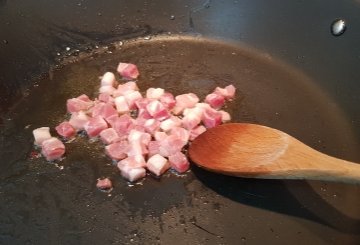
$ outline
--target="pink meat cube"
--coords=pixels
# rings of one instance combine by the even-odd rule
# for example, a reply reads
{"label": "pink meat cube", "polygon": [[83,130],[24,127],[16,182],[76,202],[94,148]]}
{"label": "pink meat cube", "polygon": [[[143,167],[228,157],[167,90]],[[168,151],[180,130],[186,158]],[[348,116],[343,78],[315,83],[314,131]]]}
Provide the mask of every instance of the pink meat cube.
{"label": "pink meat cube", "polygon": [[148,145],[148,156],[150,157],[156,154],[159,154],[160,152],[160,142],[158,141],[150,141]]}
{"label": "pink meat cube", "polygon": [[138,117],[139,119],[143,119],[148,120],[146,119],[151,119],[153,118],[146,109],[139,109],[138,112]]}
{"label": "pink meat cube", "polygon": [[206,128],[211,128],[220,125],[222,121],[222,114],[217,111],[213,109],[206,109],[203,114],[202,121]]}
{"label": "pink meat cube", "polygon": [[174,98],[173,94],[166,92],[159,98],[161,99],[159,99],[162,104],[169,110],[170,110],[175,106],[176,102],[175,98]]}
{"label": "pink meat cube", "polygon": [[229,85],[224,88],[216,87],[214,93],[218,94],[224,97],[224,98],[229,100],[234,98],[236,90],[236,89],[233,85]]}
{"label": "pink meat cube", "polygon": [[111,144],[120,141],[121,139],[115,130],[116,129],[111,128],[107,128],[100,132],[100,137],[102,141],[106,144]]}
{"label": "pink meat cube", "polygon": [[225,111],[221,110],[218,112],[221,113],[222,119],[222,121],[223,123],[228,122],[231,120],[231,117],[229,113]]}
{"label": "pink meat cube", "polygon": [[111,120],[111,121],[110,125],[114,128],[119,135],[120,136],[127,134],[129,127],[134,124],[133,120],[129,115],[125,114],[123,115],[119,116],[121,117],[114,118],[114,120]]}
{"label": "pink meat cube", "polygon": [[99,101],[107,103],[114,104],[114,99],[110,94],[106,93],[100,93],[98,97],[98,99]]}
{"label": "pink meat cube", "polygon": [[115,100],[116,110],[120,113],[125,113],[130,111],[130,109],[125,97],[123,96],[119,96],[115,98]]}
{"label": "pink meat cube", "polygon": [[42,142],[42,153],[48,161],[52,161],[60,158],[64,155],[65,151],[65,147],[63,143],[58,139],[54,137],[51,138],[46,140]]}
{"label": "pink meat cube", "polygon": [[144,125],[146,132],[152,135],[159,129],[160,123],[158,120],[154,119],[149,119],[145,121],[143,125]]}
{"label": "pink meat cube", "polygon": [[181,126],[182,122],[183,121],[179,118],[175,116],[171,116],[171,117],[161,122],[160,127],[164,132],[165,130],[165,132],[170,130],[174,127],[176,127]]}
{"label": "pink meat cube", "polygon": [[175,136],[180,139],[184,142],[184,145],[186,145],[188,141],[190,136],[190,132],[187,130],[181,127],[173,127],[171,130],[170,134]]}
{"label": "pink meat cube", "polygon": [[175,115],[179,115],[184,111],[185,107],[182,107],[178,105],[176,105],[172,108],[171,112]]}
{"label": "pink meat cube", "polygon": [[217,109],[221,108],[224,105],[225,101],[224,97],[221,95],[213,93],[209,94],[208,94],[205,99],[205,102],[209,104],[212,108]]}
{"label": "pink meat cube", "polygon": [[93,102],[89,101],[85,101],[82,99],[77,98],[67,99],[67,110],[70,114],[71,113],[82,111],[85,111],[89,109],[93,104]]}
{"label": "pink meat cube", "polygon": [[79,96],[78,95],[77,99],[87,102],[92,102],[89,97],[85,94],[83,94]]}
{"label": "pink meat cube", "polygon": [[146,106],[146,108],[148,112],[152,117],[161,121],[166,119],[170,117],[170,115],[166,108],[160,102],[156,100],[152,101]]}
{"label": "pink meat cube", "polygon": [[134,155],[136,156],[131,156],[126,158],[122,160],[117,163],[117,167],[118,167],[120,171],[123,171],[124,167],[139,168],[143,168],[147,165],[146,164],[144,157],[141,155]]}
{"label": "pink meat cube", "polygon": [[123,159],[127,157],[127,153],[129,149],[129,143],[126,141],[121,141],[119,142],[113,143],[109,145],[106,146],[105,149],[106,154],[111,158],[115,160],[119,160]]}
{"label": "pink meat cube", "polygon": [[151,138],[151,135],[147,133],[140,131],[136,130],[132,130],[129,132],[128,139],[129,143],[136,142],[140,142],[142,144],[146,145],[150,142]]}
{"label": "pink meat cube", "polygon": [[190,132],[190,136],[189,140],[192,141],[201,134],[205,132],[206,130],[206,128],[202,125],[197,126],[199,127],[193,128]]}
{"label": "pink meat cube", "polygon": [[171,168],[172,168],[178,172],[180,173],[184,173],[185,172],[189,169],[190,165],[189,161],[188,160],[185,155],[181,152],[178,152],[174,154],[169,156],[169,161]]}
{"label": "pink meat cube", "polygon": [[143,98],[142,97],[142,96],[140,92],[138,91],[134,91],[130,93],[128,93],[125,95],[124,96],[127,102],[130,109],[133,110],[137,108],[135,102]]}
{"label": "pink meat cube", "polygon": [[149,88],[146,92],[146,98],[151,99],[159,99],[163,96],[165,91],[163,90],[165,89],[159,88]]}
{"label": "pink meat cube", "polygon": [[193,93],[187,93],[189,94],[184,94],[176,96],[175,98],[176,102],[176,106],[184,108],[191,108],[195,106],[199,101],[199,100],[198,96]]}
{"label": "pink meat cube", "polygon": [[[186,116],[190,114],[195,114],[199,117],[201,118],[204,110],[206,109],[197,105],[202,103],[197,103],[195,107],[191,108],[185,108],[183,112],[183,116]],[[210,105],[209,108],[211,108]]]}
{"label": "pink meat cube", "polygon": [[99,116],[105,119],[114,115],[116,115],[117,117],[118,113],[117,110],[114,108],[112,104],[108,103],[101,102],[99,103],[98,103],[93,107],[91,111],[92,115],[92,117],[96,117]]}
{"label": "pink meat cube", "polygon": [[196,112],[189,112],[191,113],[187,113],[187,115],[183,117],[182,122],[182,126],[185,128],[190,130],[191,129],[199,125],[201,121],[202,116],[198,115],[200,114]]}
{"label": "pink meat cube", "polygon": [[84,125],[89,121],[89,117],[87,116],[85,112],[81,111],[77,112],[72,113],[71,117],[69,121],[70,124],[78,131],[80,131],[84,129]]}
{"label": "pink meat cube", "polygon": [[95,117],[91,118],[90,118],[88,122],[84,125],[84,128],[87,133],[89,137],[95,137],[99,135],[101,131],[102,131],[107,128],[108,128],[108,126],[106,122],[102,117],[98,116]]}
{"label": "pink meat cube", "polygon": [[160,142],[160,145],[159,154],[165,157],[167,157],[181,150],[186,144],[182,139],[177,136],[173,135],[170,135]]}
{"label": "pink meat cube", "polygon": [[96,187],[101,190],[107,190],[112,189],[112,183],[110,179],[109,178],[106,178],[102,179],[98,179],[97,182]]}
{"label": "pink meat cube", "polygon": [[143,168],[137,168],[127,167],[128,166],[124,167],[122,171],[121,170],[121,175],[126,179],[131,182],[134,182],[145,177],[146,175],[146,170]]}
{"label": "pink meat cube", "polygon": [[139,77],[139,72],[137,66],[133,64],[129,63],[119,63],[117,70],[121,76],[127,79],[137,79],[138,75]]}
{"label": "pink meat cube", "polygon": [[160,142],[169,136],[164,132],[158,131],[154,133],[154,136],[155,140]]}
{"label": "pink meat cube", "polygon": [[152,101],[153,101],[152,99],[144,98],[140,99],[135,102],[137,108],[140,109],[146,109],[146,106]]}
{"label": "pink meat cube", "polygon": [[34,143],[39,146],[46,140],[50,139],[51,137],[50,132],[50,128],[48,127],[40,127],[42,128],[38,128],[34,130],[33,131],[33,135],[35,140]]}
{"label": "pink meat cube", "polygon": [[101,86],[99,89],[99,93],[104,93],[113,94],[116,90],[113,86],[109,85],[105,85],[107,86]]}
{"label": "pink meat cube", "polygon": [[59,125],[55,127],[55,129],[59,135],[65,137],[65,138],[69,138],[73,137],[76,133],[76,131],[72,125],[67,121],[65,121],[59,124]]}
{"label": "pink meat cube", "polygon": [[170,168],[170,165],[166,158],[165,158],[158,154],[151,156],[148,160],[146,164],[147,169],[151,172],[158,176],[162,175],[165,172]]}
{"label": "pink meat cube", "polygon": [[110,86],[114,87],[116,81],[115,76],[112,72],[107,72],[102,76],[101,81],[101,86]]}
{"label": "pink meat cube", "polygon": [[113,96],[115,97],[119,96],[123,96],[129,93],[136,91],[140,90],[139,89],[136,83],[136,82],[131,81],[126,83],[118,85],[117,90],[113,92]]}

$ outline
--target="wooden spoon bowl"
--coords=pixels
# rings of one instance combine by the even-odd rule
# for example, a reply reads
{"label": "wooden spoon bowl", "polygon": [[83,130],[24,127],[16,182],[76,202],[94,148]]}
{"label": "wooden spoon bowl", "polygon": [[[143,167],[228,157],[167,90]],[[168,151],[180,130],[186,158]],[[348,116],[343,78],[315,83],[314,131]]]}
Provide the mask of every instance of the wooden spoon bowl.
{"label": "wooden spoon bowl", "polygon": [[192,161],[199,166],[211,171],[228,175],[243,177],[274,179],[304,179],[334,181],[352,183],[360,183],[360,164],[355,163],[335,158],[319,152],[313,149],[289,135],[279,130],[260,125],[244,123],[229,123],[208,130],[196,138],[189,147],[189,155]]}

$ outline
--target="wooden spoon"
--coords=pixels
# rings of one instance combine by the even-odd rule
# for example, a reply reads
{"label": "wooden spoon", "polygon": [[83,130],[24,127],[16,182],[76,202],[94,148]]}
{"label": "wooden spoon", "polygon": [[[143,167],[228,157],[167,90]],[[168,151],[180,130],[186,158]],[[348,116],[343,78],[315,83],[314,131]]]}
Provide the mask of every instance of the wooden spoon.
{"label": "wooden spoon", "polygon": [[243,177],[274,179],[297,179],[320,180],[354,183],[360,183],[360,164],[355,163],[335,158],[319,152],[313,149],[289,135],[281,131],[261,125],[242,123],[229,123],[208,130],[196,138],[190,146],[189,151],[190,158],[199,166],[211,171],[228,175]]}

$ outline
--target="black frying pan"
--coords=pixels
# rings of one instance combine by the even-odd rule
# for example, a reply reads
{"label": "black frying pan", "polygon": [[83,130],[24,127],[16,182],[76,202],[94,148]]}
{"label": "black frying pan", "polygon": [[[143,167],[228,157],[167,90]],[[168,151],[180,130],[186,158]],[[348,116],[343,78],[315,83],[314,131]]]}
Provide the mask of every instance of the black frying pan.
{"label": "black frying pan", "polygon": [[[141,1],[78,1],[36,1],[18,2],[0,1],[0,35],[3,40],[0,46],[0,77],[2,118],[0,140],[0,244],[97,244],[101,243],[180,244],[289,244],[358,244],[360,240],[360,186],[320,182],[240,179],[213,174],[193,166],[190,173],[180,177],[169,173],[159,180],[149,177],[140,185],[130,187],[103,153],[103,147],[98,143],[90,143],[84,136],[67,145],[67,158],[58,165],[63,169],[33,156],[31,129],[46,125],[53,127],[65,118],[65,99],[85,93],[95,96],[98,84],[97,77],[107,70],[115,70],[118,61],[128,61],[138,64],[141,74],[139,85],[143,90],[151,86],[161,86],[174,93],[195,92],[203,97],[215,87],[234,83],[239,91],[235,100],[227,106],[235,121],[255,122],[278,128],[291,134],[320,151],[356,162],[360,162],[359,99],[358,95],[360,75],[358,64],[360,53],[358,46],[360,25],[359,6],[357,2],[315,1],[302,2],[232,1]],[[335,37],[330,34],[330,22],[339,17],[345,17],[349,27],[342,36]],[[110,196],[97,190],[95,186],[96,178],[108,175],[116,185]]]}

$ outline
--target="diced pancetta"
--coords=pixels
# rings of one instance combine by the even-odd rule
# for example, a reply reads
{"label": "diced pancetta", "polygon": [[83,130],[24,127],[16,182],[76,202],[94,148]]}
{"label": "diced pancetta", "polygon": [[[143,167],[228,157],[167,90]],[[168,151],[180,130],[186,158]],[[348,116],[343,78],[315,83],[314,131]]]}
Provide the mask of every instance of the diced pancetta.
{"label": "diced pancetta", "polygon": [[111,144],[120,141],[121,139],[115,130],[116,129],[111,128],[107,128],[100,132],[100,138],[104,144]]}
{"label": "diced pancetta", "polygon": [[70,114],[71,113],[82,111],[85,111],[89,109],[93,104],[93,102],[89,101],[85,101],[82,99],[77,98],[67,99],[67,110]]}
{"label": "diced pancetta", "polygon": [[115,160],[121,160],[127,157],[127,153],[129,149],[129,143],[126,141],[122,141],[114,143],[106,146],[105,149],[106,154],[111,158]]}
{"label": "diced pancetta", "polygon": [[181,127],[173,127],[170,132],[170,135],[173,135],[180,139],[184,142],[184,145],[186,145],[189,140],[190,134],[191,133],[187,130]]}
{"label": "diced pancetta", "polygon": [[138,91],[133,91],[133,92],[125,94],[124,96],[127,102],[130,109],[131,110],[133,110],[137,108],[136,105],[136,101],[140,100],[141,98],[142,100],[142,96],[140,92]]}
{"label": "diced pancetta", "polygon": [[149,158],[146,164],[147,169],[151,172],[157,176],[160,176],[170,168],[170,165],[166,158],[158,154],[155,154]]}
{"label": "diced pancetta", "polygon": [[199,101],[199,100],[198,96],[193,93],[187,93],[189,94],[184,94],[176,96],[175,98],[176,102],[176,106],[184,108],[191,108],[195,106]]}
{"label": "diced pancetta", "polygon": [[97,182],[96,187],[101,190],[108,190],[112,189],[112,183],[110,179],[109,178],[106,178],[102,179],[98,179]]}
{"label": "diced pancetta", "polygon": [[35,140],[34,143],[39,146],[46,140],[50,139],[52,137],[50,133],[50,128],[48,127],[41,127],[33,130],[33,135]]}
{"label": "diced pancetta", "polygon": [[99,89],[99,93],[104,93],[113,94],[116,90],[113,86],[109,85],[105,85],[107,86],[101,86]]}
{"label": "diced pancetta", "polygon": [[224,88],[216,87],[214,91],[214,93],[218,94],[224,97],[224,98],[230,100],[228,99],[233,99],[235,96],[236,89],[232,84],[230,85],[229,85]]}
{"label": "diced pancetta", "polygon": [[221,124],[222,120],[222,114],[217,111],[213,109],[206,109],[203,114],[202,121],[206,128],[212,128]]}
{"label": "diced pancetta", "polygon": [[89,118],[86,114],[85,112],[81,111],[77,112],[72,113],[71,117],[69,121],[70,124],[78,131],[84,130],[84,125],[88,122]]}
{"label": "diced pancetta", "polygon": [[54,137],[51,138],[46,140],[42,142],[41,147],[42,147],[42,151],[41,151],[44,157],[49,161],[57,160],[63,156],[65,152],[65,147],[63,143],[58,139]]}
{"label": "diced pancetta", "polygon": [[162,130],[166,132],[166,131],[170,131],[173,127],[176,127],[181,126],[182,122],[183,121],[179,118],[175,116],[171,116],[171,117],[161,122],[160,127]]}
{"label": "diced pancetta", "polygon": [[120,171],[124,171],[122,170],[126,167],[137,168],[143,168],[146,166],[146,162],[143,156],[141,155],[134,155],[136,156],[131,156],[126,158],[122,160],[117,163],[117,167],[118,167]]}
{"label": "diced pancetta", "polygon": [[125,113],[130,111],[130,109],[125,97],[123,96],[119,96],[115,98],[115,100],[116,110],[120,113]]}
{"label": "diced pancetta", "polygon": [[202,116],[195,112],[189,112],[191,113],[187,113],[187,115],[182,118],[182,123],[183,127],[190,130],[191,129],[197,126],[201,123]]}
{"label": "diced pancetta", "polygon": [[147,133],[151,134],[152,135],[158,130],[160,126],[160,122],[158,120],[154,119],[148,119],[147,121],[146,119],[143,125]]}
{"label": "diced pancetta", "polygon": [[205,102],[209,104],[212,108],[217,109],[221,108],[224,104],[225,102],[225,98],[221,95],[214,93],[210,93],[212,94],[208,94],[205,99]]}
{"label": "diced pancetta", "polygon": [[181,152],[177,152],[174,154],[169,156],[169,161],[171,168],[172,168],[178,172],[180,173],[184,173],[185,172],[189,169],[190,165],[189,161],[188,160],[185,155]]}
{"label": "diced pancetta", "polygon": [[202,125],[200,125],[194,128],[190,131],[190,136],[189,140],[192,141],[201,134],[205,132],[206,130],[206,128]]}
{"label": "diced pancetta", "polygon": [[121,175],[126,179],[131,182],[134,182],[145,177],[146,175],[146,170],[144,168],[140,168],[124,167],[122,171],[121,170]]}
{"label": "diced pancetta", "polygon": [[113,105],[114,105],[114,99],[110,94],[106,93],[100,93],[98,97],[98,100],[102,102],[109,103]]}
{"label": "diced pancetta", "polygon": [[151,101],[146,107],[147,110],[150,115],[154,118],[161,121],[166,119],[170,117],[170,115],[168,111],[159,101],[155,100],[153,101]]}
{"label": "diced pancetta", "polygon": [[175,106],[176,102],[175,98],[174,98],[173,94],[169,93],[170,92],[166,92],[159,98],[161,99],[159,99],[162,104],[169,110],[170,110]]}
{"label": "diced pancetta", "polygon": [[119,63],[118,67],[117,68],[118,73],[124,78],[129,79],[137,79],[138,75],[139,77],[139,72],[137,66],[133,64],[129,63]]}
{"label": "diced pancetta", "polygon": [[146,98],[151,99],[157,99],[157,100],[161,98],[164,94],[164,89],[160,88],[149,88],[146,92]]}
{"label": "diced pancetta", "polygon": [[99,135],[101,131],[107,128],[108,128],[108,126],[106,122],[102,117],[98,116],[97,116],[89,119],[89,120],[84,126],[84,128],[86,132],[89,137],[95,137]]}
{"label": "diced pancetta", "polygon": [[114,73],[110,72],[107,72],[102,76],[101,81],[101,86],[110,86],[114,87],[116,80]]}
{"label": "diced pancetta", "polygon": [[100,102],[101,103],[97,103],[93,108],[92,106],[91,113],[92,117],[96,117],[99,116],[105,119],[106,119],[114,115],[116,115],[117,117],[118,113],[117,110],[114,108],[112,104],[108,103]]}
{"label": "diced pancetta", "polygon": [[158,141],[150,141],[148,145],[148,156],[150,157],[152,156],[160,153],[160,142]]}
{"label": "diced pancetta", "polygon": [[179,137],[175,135],[170,135],[168,136],[160,142],[160,145],[159,154],[165,157],[167,157],[179,151],[185,146],[186,142],[185,142]]}
{"label": "diced pancetta", "polygon": [[66,138],[70,138],[74,136],[76,134],[76,130],[74,128],[68,121],[65,121],[59,124],[59,125],[55,127],[55,129],[59,135]]}

